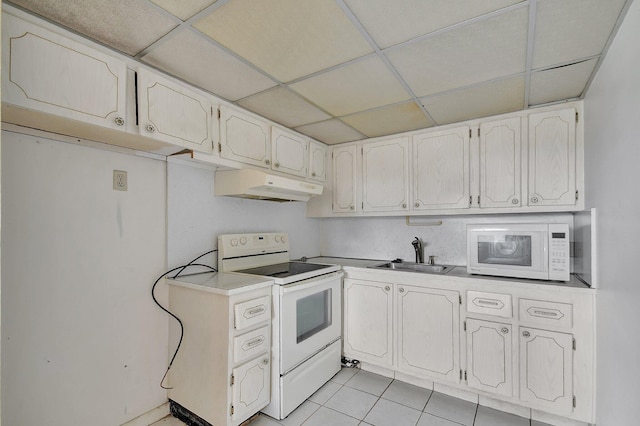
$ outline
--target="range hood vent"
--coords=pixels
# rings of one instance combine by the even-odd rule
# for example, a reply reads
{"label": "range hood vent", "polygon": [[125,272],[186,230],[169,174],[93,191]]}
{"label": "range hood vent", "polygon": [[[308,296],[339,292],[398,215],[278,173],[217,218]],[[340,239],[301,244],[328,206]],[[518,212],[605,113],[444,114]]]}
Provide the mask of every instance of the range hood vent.
{"label": "range hood vent", "polygon": [[259,199],[282,202],[285,201],[307,201],[313,196],[321,195],[324,188],[319,184],[310,183],[267,173],[259,170],[245,169],[237,170],[219,171],[215,173],[214,192],[216,196],[229,196],[243,198]]}

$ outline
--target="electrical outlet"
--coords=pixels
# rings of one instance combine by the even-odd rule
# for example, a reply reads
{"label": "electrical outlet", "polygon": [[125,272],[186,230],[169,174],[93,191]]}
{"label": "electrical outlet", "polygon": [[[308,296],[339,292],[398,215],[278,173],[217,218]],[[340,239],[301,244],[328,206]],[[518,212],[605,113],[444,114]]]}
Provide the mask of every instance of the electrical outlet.
{"label": "electrical outlet", "polygon": [[127,191],[128,186],[127,185],[127,173],[126,171],[114,170],[113,173],[113,188],[114,190],[123,191]]}

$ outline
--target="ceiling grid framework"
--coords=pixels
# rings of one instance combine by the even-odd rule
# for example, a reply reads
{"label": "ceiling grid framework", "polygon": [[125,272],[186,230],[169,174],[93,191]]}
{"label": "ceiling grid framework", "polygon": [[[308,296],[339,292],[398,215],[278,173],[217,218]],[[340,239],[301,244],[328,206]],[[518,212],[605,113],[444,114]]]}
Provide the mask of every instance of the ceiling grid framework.
{"label": "ceiling grid framework", "polygon": [[81,2],[58,0],[14,0],[9,3],[58,24],[251,111],[328,144],[388,135],[494,115],[583,97],[632,0],[364,0],[193,0],[182,2],[167,0],[85,0]]}

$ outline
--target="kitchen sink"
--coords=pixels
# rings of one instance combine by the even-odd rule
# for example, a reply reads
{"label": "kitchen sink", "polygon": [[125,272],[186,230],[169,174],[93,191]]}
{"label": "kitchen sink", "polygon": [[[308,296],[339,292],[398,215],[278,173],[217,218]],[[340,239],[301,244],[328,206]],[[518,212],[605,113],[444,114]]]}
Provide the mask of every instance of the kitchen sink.
{"label": "kitchen sink", "polygon": [[434,265],[417,263],[409,262],[389,262],[377,265],[369,266],[369,268],[380,269],[385,269],[403,271],[423,273],[432,274],[445,274],[451,271],[455,267],[450,265]]}

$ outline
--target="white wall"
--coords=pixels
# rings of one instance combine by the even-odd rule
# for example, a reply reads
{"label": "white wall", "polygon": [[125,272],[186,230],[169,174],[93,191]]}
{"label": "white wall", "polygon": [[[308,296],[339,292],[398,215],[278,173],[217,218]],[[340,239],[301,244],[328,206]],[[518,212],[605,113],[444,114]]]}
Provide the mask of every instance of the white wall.
{"label": "white wall", "polygon": [[640,181],[640,149],[638,126],[640,122],[640,50],[637,45],[640,40],[640,2],[636,1],[632,5],[612,45],[585,98],[585,137],[586,201],[589,207],[598,208],[598,255],[597,336],[597,395],[596,416],[598,426],[609,426],[638,424],[640,417],[638,398],[640,394],[640,340],[637,328],[640,323],[640,289],[637,266],[640,256],[640,199],[637,186]]}
{"label": "white wall", "polygon": [[569,213],[558,213],[556,214],[514,214],[508,215],[472,216],[414,217],[411,223],[433,223],[441,220],[442,224],[438,226],[408,226],[404,217],[340,218],[325,219],[322,223],[322,254],[329,256],[354,257],[377,259],[391,259],[400,258],[406,261],[415,261],[415,254],[411,241],[418,236],[423,242],[425,263],[430,255],[435,255],[438,264],[466,265],[466,225],[474,223],[546,223],[568,223],[571,229],[573,225],[573,216]]}
{"label": "white wall", "polygon": [[[216,247],[217,234],[251,232],[289,232],[291,256],[295,258],[303,256],[311,257],[320,254],[320,219],[305,218],[306,204],[301,202],[290,202],[280,203],[271,201],[242,199],[214,196],[214,173],[211,169],[169,162],[168,168],[168,261],[171,268],[190,261],[197,256]],[[217,254],[202,259],[209,265],[217,265]]]}
{"label": "white wall", "polygon": [[[121,424],[165,402],[167,392],[158,386],[168,361],[168,318],[154,303],[149,295],[152,282],[166,269],[165,162],[3,131],[2,138],[2,376],[3,423],[7,425],[74,425],[111,426]],[[128,171],[129,191],[121,192],[112,190],[112,169]],[[159,297],[166,302],[166,293]]]}

